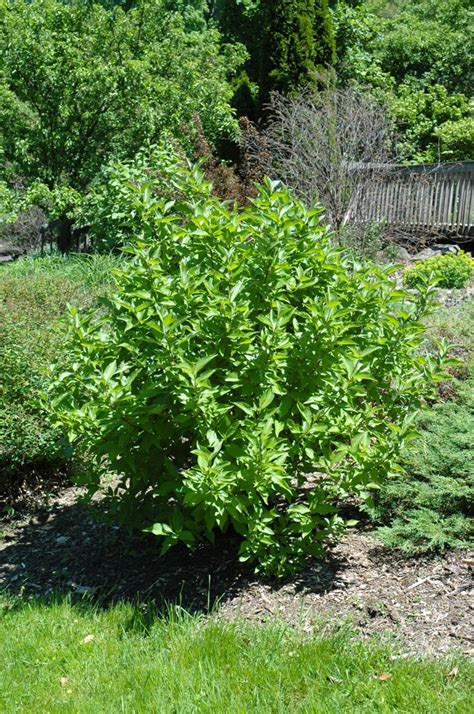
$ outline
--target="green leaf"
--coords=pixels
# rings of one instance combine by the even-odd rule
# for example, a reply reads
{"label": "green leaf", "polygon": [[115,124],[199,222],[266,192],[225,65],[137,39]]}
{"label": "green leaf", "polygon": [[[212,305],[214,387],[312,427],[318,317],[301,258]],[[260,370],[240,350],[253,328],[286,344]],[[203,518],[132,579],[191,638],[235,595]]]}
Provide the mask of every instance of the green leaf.
{"label": "green leaf", "polygon": [[273,402],[275,395],[274,391],[271,387],[260,397],[259,404],[259,409],[262,410],[266,409]]}
{"label": "green leaf", "polygon": [[117,363],[115,360],[109,364],[104,371],[103,376],[106,381],[110,381],[111,377],[115,375],[117,371]]}

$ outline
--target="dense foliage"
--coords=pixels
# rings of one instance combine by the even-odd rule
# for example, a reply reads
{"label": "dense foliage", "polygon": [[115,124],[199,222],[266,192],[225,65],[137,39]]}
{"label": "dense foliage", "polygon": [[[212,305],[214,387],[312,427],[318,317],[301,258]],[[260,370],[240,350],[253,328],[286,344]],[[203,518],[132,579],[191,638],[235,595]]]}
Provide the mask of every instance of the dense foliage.
{"label": "dense foliage", "polygon": [[398,157],[407,162],[463,161],[474,157],[474,122],[472,110],[472,17],[467,0],[387,2],[341,0],[328,6],[327,0],[278,0],[98,0],[94,2],[51,0],[0,0],[0,223],[8,223],[27,206],[39,205],[49,219],[60,219],[61,245],[72,245],[71,231],[88,187],[109,161],[130,161],[137,152],[170,136],[180,141],[190,156],[198,124],[207,140],[225,158],[236,160],[239,131],[235,114],[268,120],[268,100],[274,90],[293,95],[304,89],[354,86],[386,107],[396,130]]}
{"label": "dense foliage", "polygon": [[416,354],[423,330],[421,319],[427,310],[428,294],[415,297],[396,289],[388,268],[358,265],[333,245],[318,208],[309,210],[279,185],[266,180],[255,200],[239,212],[213,197],[203,181],[196,191],[168,200],[144,185],[139,195],[142,234],[129,248],[133,260],[116,273],[116,284],[106,314],[84,314],[72,309],[68,363],[53,388],[55,415],[74,441],[78,440],[121,477],[112,495],[120,521],[161,536],[164,550],[181,540],[188,545],[231,526],[242,536],[241,558],[253,560],[263,572],[281,575],[298,568],[306,555],[320,552],[322,539],[344,527],[337,501],[349,493],[362,494],[371,483],[385,480],[409,435],[413,413],[439,365],[437,356]]}
{"label": "dense foliage", "polygon": [[263,59],[260,71],[260,89],[263,101],[268,100],[270,92],[274,90],[287,93],[307,86],[316,85],[316,68],[326,69],[332,66],[335,60],[335,46],[327,3],[315,0],[279,0],[275,2],[260,0],[265,20],[265,36],[262,55]]}
{"label": "dense foliage", "polygon": [[[78,219],[90,226],[90,235],[95,251],[106,252],[122,247],[132,240],[150,237],[147,217],[148,209],[153,213],[157,199],[177,200],[184,197],[208,195],[209,187],[202,179],[202,173],[197,166],[192,168],[184,157],[166,149],[163,144],[140,152],[131,161],[121,161],[115,160],[106,165],[96,178],[82,206]],[[144,205],[144,195],[149,203],[149,206]]]}
{"label": "dense foliage", "polygon": [[409,287],[417,287],[431,279],[436,280],[438,287],[445,288],[463,288],[474,279],[474,260],[470,254],[461,251],[455,254],[450,253],[443,255],[435,256],[419,261],[405,272],[404,276],[405,284]]}
{"label": "dense foliage", "polygon": [[268,85],[263,87],[263,95],[267,98],[271,88],[286,92],[296,87],[306,85],[312,81],[315,69],[314,60],[315,52],[313,34],[314,0],[277,0],[277,2],[262,2],[267,22],[267,33],[263,52],[266,66],[262,78],[263,83]]}
{"label": "dense foliage", "polygon": [[[358,195],[352,164],[386,165],[395,155],[405,163],[474,159],[472,80],[472,13],[468,0],[341,1],[263,0],[0,0],[0,236],[34,251],[43,225],[56,218],[59,247],[70,247],[74,227],[88,232],[89,248],[105,253],[126,248],[134,258],[120,268],[108,312],[73,313],[69,361],[55,387],[57,426],[52,425],[40,396],[51,382],[48,361],[63,361],[64,327],[60,319],[68,301],[95,307],[107,270],[121,261],[104,257],[85,262],[23,262],[5,268],[0,281],[0,481],[66,464],[68,454],[63,427],[121,475],[123,488],[114,495],[122,522],[160,534],[165,548],[180,540],[190,545],[220,529],[234,527],[242,537],[242,557],[254,560],[264,572],[282,574],[298,567],[308,553],[318,552],[322,538],[343,528],[337,503],[349,493],[364,494],[387,476],[376,511],[386,541],[416,550],[466,542],[472,471],[467,446],[473,413],[467,385],[456,385],[456,395],[422,415],[419,445],[404,456],[411,480],[390,472],[407,440],[410,418],[439,359],[430,353],[418,352],[432,275],[443,288],[463,288],[473,277],[473,260],[464,253],[422,261],[404,274],[412,295],[395,289],[386,270],[359,264],[335,247],[319,209],[307,209],[317,199],[325,202],[327,219],[345,240],[365,250],[381,226],[355,229],[351,200]],[[305,199],[306,207],[278,184],[266,181],[255,200],[241,212],[211,194],[246,203],[264,170],[287,181]],[[266,130],[259,132],[237,114],[261,120]],[[238,142],[253,145],[239,166]],[[202,156],[200,165],[192,165],[185,157]],[[219,160],[232,155],[232,167]]]}
{"label": "dense foliage", "polygon": [[357,84],[387,103],[400,138],[399,150],[402,160],[428,163],[440,160],[469,160],[474,158],[474,148],[472,102],[474,37],[471,4],[468,0],[409,0],[405,2],[388,2],[381,0],[356,3],[340,1],[333,11],[335,21],[338,58],[338,76],[341,83]]}
{"label": "dense foliage", "polygon": [[261,115],[272,91],[294,92],[306,86],[316,86],[319,73],[327,73],[335,63],[336,49],[332,19],[326,0],[218,0],[215,9],[215,16],[225,36],[243,43],[248,51],[249,57],[236,88],[235,104],[240,113],[246,112],[252,119]]}
{"label": "dense foliage", "polygon": [[441,385],[438,402],[423,411],[418,421],[419,437],[403,455],[404,472],[392,475],[377,494],[372,514],[378,524],[383,524],[376,533],[387,545],[395,546],[410,554],[431,551],[440,551],[448,547],[472,546],[474,535],[473,523],[474,483],[474,455],[472,447],[472,437],[474,430],[474,303],[470,302],[456,308],[442,310],[432,318],[431,333],[448,338],[450,342],[458,343],[457,349],[461,360],[449,381]]}
{"label": "dense foliage", "polygon": [[6,182],[0,180],[0,231],[5,226],[16,220],[16,204],[14,192],[11,190]]}
{"label": "dense foliage", "polygon": [[191,127],[193,115],[198,114],[206,134],[212,142],[237,135],[237,125],[230,106],[232,90],[227,80],[246,56],[244,49],[222,45],[218,31],[204,26],[193,30],[184,16],[170,9],[166,0],[138,0],[128,12],[117,6],[112,12],[98,4],[80,1],[42,0],[11,2],[1,0],[0,10],[0,150],[7,176],[27,187],[34,183],[31,200],[46,205],[52,214],[62,215],[70,210],[109,157],[131,157],[143,145],[160,138],[166,132],[184,139],[183,127]]}

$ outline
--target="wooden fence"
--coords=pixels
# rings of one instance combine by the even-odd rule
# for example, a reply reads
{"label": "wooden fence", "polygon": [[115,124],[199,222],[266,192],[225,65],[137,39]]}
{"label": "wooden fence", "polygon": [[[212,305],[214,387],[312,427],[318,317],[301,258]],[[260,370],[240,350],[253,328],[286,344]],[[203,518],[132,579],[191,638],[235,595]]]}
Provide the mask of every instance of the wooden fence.
{"label": "wooden fence", "polygon": [[[430,165],[422,165],[406,167],[397,166],[384,173],[374,171],[377,175],[377,181],[368,181],[365,188],[357,197],[354,205],[353,218],[358,222],[384,222],[403,231],[438,233],[467,237],[474,237],[474,161],[461,163],[447,163],[434,166]],[[370,166],[363,171],[372,171]]]}

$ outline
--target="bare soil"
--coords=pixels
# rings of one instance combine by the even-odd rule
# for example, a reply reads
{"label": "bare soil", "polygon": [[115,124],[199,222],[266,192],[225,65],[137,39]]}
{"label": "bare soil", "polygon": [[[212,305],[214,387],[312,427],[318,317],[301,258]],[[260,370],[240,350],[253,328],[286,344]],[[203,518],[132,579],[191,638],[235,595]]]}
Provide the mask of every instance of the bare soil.
{"label": "bare soil", "polygon": [[257,578],[250,568],[238,563],[238,538],[232,535],[222,537],[214,546],[202,545],[192,553],[179,546],[160,558],[155,538],[132,535],[115,526],[107,526],[101,518],[106,507],[103,502],[88,506],[81,503],[81,489],[74,487],[63,487],[45,503],[0,519],[0,589],[23,598],[34,596],[45,599],[53,597],[94,598],[104,607],[117,600],[152,601],[158,603],[178,603],[190,610],[209,612],[219,601],[218,617],[228,618],[241,617],[264,621],[280,619],[307,631],[320,630],[322,623],[329,628],[338,627],[349,621],[364,639],[377,633],[397,638],[404,654],[443,654],[454,649],[474,657],[472,621],[474,606],[472,596],[474,557],[471,551],[461,550],[431,557],[409,558],[383,548],[368,532],[351,530],[339,544],[330,547],[324,559],[311,561],[303,573],[283,581],[270,581]]}

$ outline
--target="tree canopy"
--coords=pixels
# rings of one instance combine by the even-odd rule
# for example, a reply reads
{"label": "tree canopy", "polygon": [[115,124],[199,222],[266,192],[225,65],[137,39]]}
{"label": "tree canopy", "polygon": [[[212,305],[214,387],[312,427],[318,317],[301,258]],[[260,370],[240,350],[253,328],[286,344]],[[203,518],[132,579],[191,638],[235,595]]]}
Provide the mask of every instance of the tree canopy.
{"label": "tree canopy", "polygon": [[38,179],[51,189],[63,185],[82,191],[109,157],[134,155],[142,145],[157,140],[166,133],[182,137],[183,127],[191,125],[193,114],[199,114],[205,133],[211,141],[236,134],[237,126],[230,104],[232,90],[228,80],[245,57],[243,49],[222,44],[218,30],[202,25],[199,30],[190,28],[186,16],[172,9],[166,0],[140,0],[129,10],[76,0],[66,3],[56,0],[19,1],[14,3],[2,0],[0,6],[0,116],[1,150],[9,171],[20,175],[26,181]]}
{"label": "tree canopy", "polygon": [[399,147],[402,160],[418,162],[435,162],[439,160],[465,160],[474,158],[474,121],[472,100],[474,39],[473,17],[470,0],[368,0],[358,3],[339,1],[333,9],[338,53],[338,78],[341,85],[354,84],[365,89],[387,104],[400,138]]}

